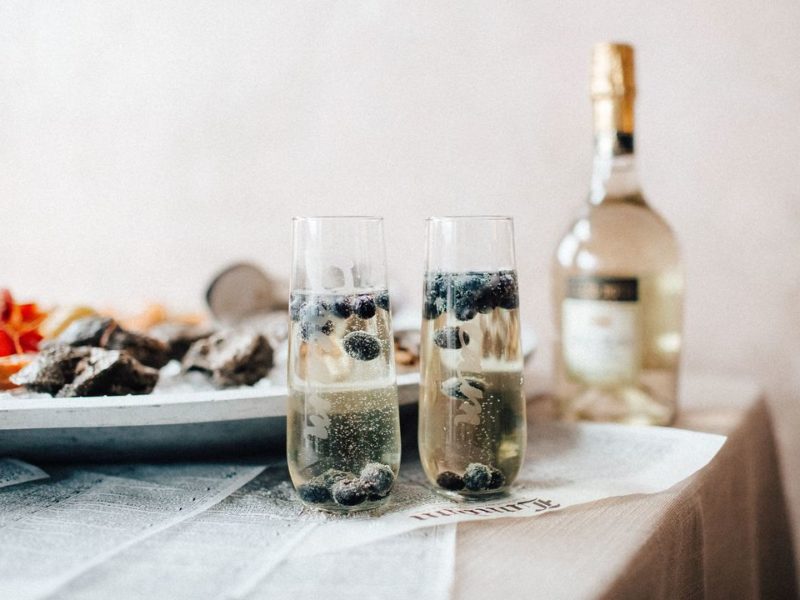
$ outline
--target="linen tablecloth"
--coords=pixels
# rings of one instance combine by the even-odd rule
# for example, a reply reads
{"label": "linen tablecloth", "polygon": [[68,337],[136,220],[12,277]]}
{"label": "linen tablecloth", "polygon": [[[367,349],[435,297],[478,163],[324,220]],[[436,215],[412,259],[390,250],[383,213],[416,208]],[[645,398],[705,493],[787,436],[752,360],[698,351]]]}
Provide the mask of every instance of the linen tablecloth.
{"label": "linen tablecloth", "polygon": [[[479,521],[448,526],[410,537],[396,536],[323,557],[294,556],[292,548],[309,540],[296,530],[296,518],[279,519],[281,505],[294,506],[284,465],[259,466],[194,463],[138,465],[53,466],[51,479],[19,485],[20,501],[13,505],[4,533],[20,544],[20,553],[6,553],[6,560],[17,559],[26,573],[7,568],[6,590],[22,591],[30,598],[174,598],[176,588],[187,598],[198,598],[190,584],[200,584],[203,597],[319,597],[321,587],[335,596],[353,595],[354,580],[369,597],[448,597],[461,598],[794,598],[797,594],[790,533],[768,410],[757,387],[745,381],[690,377],[682,394],[682,412],[677,426],[728,435],[728,439],[709,465],[664,493],[611,498],[526,518]],[[42,571],[43,556],[65,544],[66,554]],[[530,419],[541,418],[546,402],[533,401]],[[536,444],[530,444],[528,460],[536,463]],[[28,514],[42,493],[45,505]],[[364,569],[379,575],[376,581],[365,576]],[[35,546],[47,541],[41,555]]]}
{"label": "linen tablecloth", "polygon": [[662,598],[797,598],[797,588],[791,536],[769,412],[759,388],[749,381],[713,377],[687,377],[681,396],[681,415],[675,426],[727,435],[729,439],[710,465],[693,477],[664,493],[612,499],[530,519],[461,524],[458,528],[454,598]]}

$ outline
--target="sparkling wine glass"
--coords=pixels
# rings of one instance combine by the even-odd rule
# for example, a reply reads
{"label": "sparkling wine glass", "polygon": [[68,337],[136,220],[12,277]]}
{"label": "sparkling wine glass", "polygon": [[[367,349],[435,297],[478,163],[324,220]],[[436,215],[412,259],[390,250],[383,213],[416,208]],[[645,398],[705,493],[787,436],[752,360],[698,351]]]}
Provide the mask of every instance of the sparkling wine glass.
{"label": "sparkling wine glass", "polygon": [[396,478],[400,460],[400,438],[393,342],[382,219],[371,217],[321,217],[317,218],[295,218],[293,224],[293,266],[291,283],[288,376],[287,458],[292,481],[301,500],[314,508],[338,512],[347,512],[373,508],[386,502]]}
{"label": "sparkling wine glass", "polygon": [[526,421],[522,377],[523,360],[520,339],[518,282],[515,267],[512,218],[504,217],[443,217],[429,219],[427,223],[427,258],[424,282],[421,339],[421,387],[419,417],[419,450],[422,464],[429,482],[439,493],[458,498],[484,498],[504,493],[518,474],[526,448]]}

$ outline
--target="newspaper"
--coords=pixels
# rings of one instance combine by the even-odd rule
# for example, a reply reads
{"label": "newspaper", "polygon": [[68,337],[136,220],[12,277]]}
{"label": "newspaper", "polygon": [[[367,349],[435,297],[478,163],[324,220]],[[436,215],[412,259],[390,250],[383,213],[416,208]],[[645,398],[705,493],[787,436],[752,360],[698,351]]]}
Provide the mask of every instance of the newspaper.
{"label": "newspaper", "polygon": [[203,512],[258,475],[262,468],[227,465],[163,466],[164,480],[174,479],[169,485],[81,470],[70,471],[43,484],[13,488],[0,492],[0,598],[27,599],[45,597],[62,585],[94,567],[110,560],[118,553]]}
{"label": "newspaper", "polygon": [[[192,518],[173,525],[124,548],[62,580],[59,588],[44,596],[61,599],[106,599],[113,587],[117,598],[221,599],[298,598],[314,597],[321,589],[347,597],[355,590],[372,590],[372,598],[405,598],[412,594],[417,600],[433,600],[445,597],[452,582],[455,536],[455,526],[432,527],[379,541],[375,544],[353,548],[344,555],[334,552],[316,556],[311,562],[295,552],[316,525],[301,520],[276,518],[272,511],[275,503],[296,503],[282,463],[268,467],[255,479],[234,492],[224,500]],[[156,466],[97,467],[109,472],[156,485],[178,476],[190,482],[192,475],[201,477],[203,467],[187,465],[179,468]]]}
{"label": "newspaper", "polygon": [[454,576],[456,526],[452,524],[416,530],[383,539],[371,544],[352,547],[346,553],[333,551],[307,557],[297,552],[293,553],[266,578],[252,587],[250,593],[229,596],[249,600],[271,600],[275,598],[318,599],[322,597],[341,598],[379,598],[383,600],[433,600],[449,598]]}
{"label": "newspaper", "polygon": [[37,467],[12,458],[0,458],[0,488],[42,479],[47,478],[49,475]]}
{"label": "newspaper", "polygon": [[[390,536],[435,525],[502,518],[526,518],[601,499],[632,494],[657,493],[668,489],[691,475],[708,463],[725,442],[724,436],[657,427],[637,427],[607,424],[573,424],[549,423],[530,427],[526,462],[509,495],[494,501],[456,503],[433,492],[428,486],[418,460],[404,464],[390,504],[378,512],[339,516],[324,515],[304,508],[291,498],[272,494],[267,501],[273,505],[269,512],[277,517],[316,525],[307,531],[305,541],[294,551],[296,555],[308,556],[346,550]],[[289,486],[285,481],[275,484]]]}
{"label": "newspaper", "polygon": [[349,597],[357,590],[380,598],[407,597],[423,600],[445,597],[453,579],[455,522],[510,517],[531,517],[599,499],[628,494],[658,492],[671,487],[707,464],[723,444],[725,437],[672,429],[583,424],[579,425],[549,424],[529,427],[528,459],[509,496],[490,502],[456,503],[432,493],[414,456],[405,461],[390,504],[377,512],[336,517],[305,508],[296,500],[283,459],[275,457],[267,466],[196,464],[97,466],[51,473],[51,480],[0,490],[0,598],[54,598],[62,599],[127,598],[211,599],[312,598],[322,594]]}

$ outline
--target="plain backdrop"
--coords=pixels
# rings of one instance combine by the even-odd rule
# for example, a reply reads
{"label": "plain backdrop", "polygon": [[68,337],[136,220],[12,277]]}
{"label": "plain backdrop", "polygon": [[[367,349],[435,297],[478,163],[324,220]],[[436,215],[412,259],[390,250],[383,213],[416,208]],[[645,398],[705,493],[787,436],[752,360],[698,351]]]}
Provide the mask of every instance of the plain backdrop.
{"label": "plain backdrop", "polygon": [[199,307],[208,277],[234,259],[252,259],[281,277],[289,274],[291,215],[378,214],[386,218],[389,266],[396,296],[417,300],[423,261],[423,217],[432,214],[507,213],[515,217],[524,320],[543,340],[535,370],[545,383],[550,371],[551,319],[549,269],[553,248],[586,197],[592,157],[588,71],[592,43],[606,39],[635,44],[638,76],[637,141],[641,179],[649,200],[672,224],[682,242],[688,277],[684,364],[688,370],[752,375],[766,386],[779,433],[796,523],[800,520],[800,289],[800,7],[798,1],[550,2],[405,2],[0,1],[0,253],[0,281],[23,298],[137,309],[148,299],[168,301],[176,309]]}

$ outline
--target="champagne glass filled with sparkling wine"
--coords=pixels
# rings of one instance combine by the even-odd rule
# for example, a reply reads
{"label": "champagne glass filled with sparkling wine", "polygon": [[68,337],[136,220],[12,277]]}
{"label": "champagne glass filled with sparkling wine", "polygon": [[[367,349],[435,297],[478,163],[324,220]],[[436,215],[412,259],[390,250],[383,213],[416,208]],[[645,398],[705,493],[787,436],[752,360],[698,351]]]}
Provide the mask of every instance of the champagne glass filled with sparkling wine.
{"label": "champagne glass filled with sparkling wine", "polygon": [[292,481],[301,500],[311,507],[338,512],[348,512],[373,508],[386,502],[396,478],[400,461],[399,422],[391,321],[382,219],[369,217],[294,218],[288,374],[287,458]]}
{"label": "champagne glass filled with sparkling wine", "polygon": [[524,457],[526,442],[526,421],[522,377],[523,362],[520,339],[518,282],[515,267],[512,218],[504,217],[444,217],[429,219],[427,223],[427,261],[424,281],[421,338],[421,385],[419,419],[419,453],[427,478],[437,491],[454,498],[484,498],[504,493],[516,477]]}

